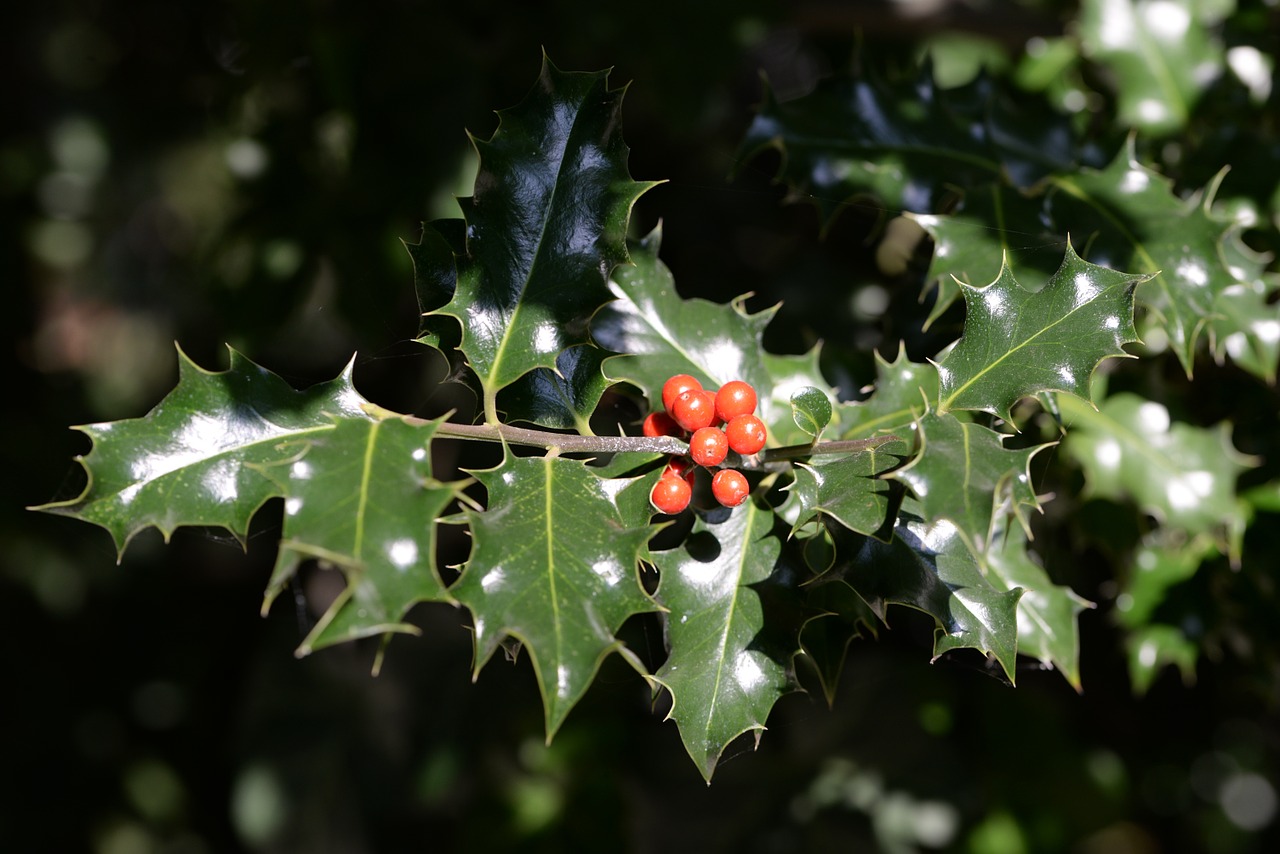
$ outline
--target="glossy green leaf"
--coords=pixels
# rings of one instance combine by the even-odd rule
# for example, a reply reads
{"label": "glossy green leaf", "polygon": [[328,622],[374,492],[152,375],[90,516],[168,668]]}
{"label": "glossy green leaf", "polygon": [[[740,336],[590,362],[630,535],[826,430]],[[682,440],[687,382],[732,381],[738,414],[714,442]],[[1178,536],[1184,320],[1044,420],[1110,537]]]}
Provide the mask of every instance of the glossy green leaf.
{"label": "glossy green leaf", "polygon": [[1120,122],[1151,134],[1167,134],[1183,127],[1203,90],[1223,69],[1223,47],[1209,27],[1218,20],[1212,5],[1194,0],[1086,0],[1080,5],[1079,32],[1085,56],[1106,66],[1115,82]]}
{"label": "glossy green leaf", "polygon": [[[777,354],[762,352],[764,367],[768,378],[765,386],[756,388],[761,399],[759,411],[768,413],[769,417],[761,416],[769,427],[771,442],[779,446],[805,444],[815,438],[798,422],[794,404],[795,394],[807,389],[806,396],[821,395],[828,411],[833,411],[831,402],[837,393],[825,381],[819,364],[820,348],[816,346],[803,354]],[[811,424],[819,424],[824,410],[824,406],[813,397],[816,418]],[[790,420],[783,414],[790,410]]]}
{"label": "glossy green leaf", "polygon": [[1082,687],[1080,674],[1078,614],[1094,605],[1065,586],[1053,584],[1047,573],[1029,552],[1025,532],[1017,526],[1007,526],[1007,530],[1000,531],[983,557],[987,577],[1006,590],[1023,590],[1017,606],[1018,653],[1033,657],[1045,665],[1055,667],[1078,692]]}
{"label": "glossy green leaf", "polygon": [[1223,256],[1239,225],[1211,213],[1213,186],[1182,200],[1173,191],[1171,181],[1137,162],[1132,139],[1103,171],[1086,169],[1052,179],[1055,190],[1047,199],[1047,216],[1081,246],[1087,246],[1090,262],[1143,274],[1146,280],[1137,288],[1136,300],[1154,312],[1187,374],[1191,375],[1197,341],[1206,328],[1220,294],[1246,274],[1235,260],[1228,264]]}
{"label": "glossy green leaf", "polygon": [[905,442],[899,440],[886,443],[855,454],[813,456],[807,463],[797,462],[794,467],[795,481],[787,488],[800,505],[800,510],[792,526],[793,531],[819,516],[831,519],[852,530],[870,536],[883,528],[895,503],[889,483],[878,476],[898,465],[909,450]]}
{"label": "glossy green leaf", "polygon": [[926,285],[936,293],[925,324],[926,328],[939,318],[960,296],[960,283],[979,287],[993,281],[999,276],[1004,258],[1024,273],[1029,268],[1047,278],[1059,263],[1064,232],[1053,232],[1043,218],[1043,202],[1006,186],[992,184],[967,190],[955,209],[946,215],[908,214],[932,239],[934,248],[925,278]]}
{"label": "glossy green leaf", "polygon": [[667,609],[667,639],[671,654],[651,679],[671,693],[672,707],[668,717],[676,721],[685,748],[708,782],[725,747],[744,732],[763,732],[768,714],[777,700],[795,687],[791,661],[798,650],[799,624],[777,619],[769,605],[796,583],[796,571],[784,561],[781,537],[775,527],[776,516],[770,509],[749,501],[732,510],[698,516],[691,534],[680,548],[653,555],[662,574],[657,598]]}
{"label": "glossy green leaf", "polygon": [[833,705],[840,677],[843,671],[849,647],[854,639],[865,636],[876,637],[879,621],[874,612],[852,587],[842,580],[834,580],[829,582],[823,581],[806,588],[805,606],[820,612],[805,621],[800,634],[801,649],[817,675],[829,706]]}
{"label": "glossy green leaf", "polygon": [[1010,682],[1014,682],[1018,632],[1017,605],[1023,590],[998,588],[991,583],[952,522],[945,520],[925,524],[906,502],[889,543],[867,538],[844,571],[844,578],[884,621],[888,604],[902,604],[930,614],[937,623],[934,651],[936,657],[957,648],[974,648],[991,655],[999,662]]}
{"label": "glossy green leaf", "polygon": [[1280,480],[1274,480],[1246,490],[1241,496],[1249,505],[1257,510],[1273,513],[1280,513]]}
{"label": "glossy green leaf", "polygon": [[[653,184],[630,180],[620,122],[621,91],[607,89],[607,73],[564,73],[545,60],[539,82],[519,106],[499,112],[500,126],[489,141],[472,139],[481,159],[473,197],[460,200],[466,220],[465,254],[456,255],[456,287],[448,303],[435,311],[456,318],[462,329],[461,349],[479,379],[487,399],[537,367],[555,371],[561,351],[588,342],[588,320],[610,297],[607,281],[610,268],[627,260],[625,237],[634,199]],[[442,284],[427,291],[445,292]],[[485,405],[489,421],[496,415]]]}
{"label": "glossy green leaf", "polygon": [[1194,683],[1196,672],[1195,667],[1198,654],[1197,645],[1175,626],[1154,623],[1132,633],[1127,640],[1129,659],[1129,669],[1135,694],[1145,694],[1154,682],[1157,675],[1167,666],[1177,666],[1185,684]]}
{"label": "glossy green leaf", "polygon": [[1090,375],[1104,358],[1127,355],[1120,345],[1138,340],[1133,325],[1133,289],[1145,277],[1111,270],[1081,260],[1069,244],[1062,264],[1041,290],[1032,293],[1020,285],[1006,261],[997,280],[984,287],[960,286],[967,306],[964,334],[939,365],[939,415],[954,409],[978,409],[1011,420],[1010,409],[1020,398],[1048,390],[1065,391],[1088,400]]}
{"label": "glossy green leaf", "polygon": [[949,520],[974,553],[979,555],[987,549],[993,530],[1001,521],[996,511],[1019,505],[1040,508],[1030,477],[1031,458],[1049,445],[1014,450],[1004,447],[1005,436],[981,425],[959,419],[952,415],[939,416],[931,414],[918,420],[921,452],[892,476],[908,485],[917,498],[925,521]]}
{"label": "glossy green leaf", "polygon": [[744,138],[739,157],[744,161],[765,148],[776,148],[782,155],[782,176],[798,195],[814,202],[825,223],[846,204],[868,196],[890,211],[935,212],[954,186],[964,188],[1010,179],[1024,188],[1074,161],[1072,134],[1064,118],[1045,111],[1020,116],[1008,110],[989,78],[981,77],[966,86],[944,92],[937,87],[927,66],[916,79],[892,81],[867,77],[833,79],[803,98],[780,103],[767,87],[763,104]]}
{"label": "glossy green leaf", "polygon": [[1122,625],[1131,630],[1137,630],[1150,623],[1154,612],[1164,600],[1170,588],[1189,579],[1196,573],[1203,561],[1218,553],[1211,538],[1203,535],[1186,540],[1180,534],[1160,536],[1163,531],[1158,531],[1140,544],[1129,563],[1130,575],[1122,580],[1122,592],[1116,597],[1115,610]]}
{"label": "glossy green leaf", "polygon": [[264,603],[264,612],[304,559],[314,559],[342,570],[347,586],[298,648],[300,655],[335,643],[388,632],[418,633],[416,627],[403,623],[403,615],[418,601],[449,601],[435,566],[436,520],[455,495],[455,489],[432,479],[429,445],[437,423],[412,423],[393,417],[379,420],[343,418],[332,429],[298,444],[294,457],[262,468],[286,496],[281,549]]}
{"label": "glossy green leaf", "polygon": [[610,382],[603,373],[602,365],[610,354],[593,345],[585,344],[563,350],[557,359],[556,369],[537,368],[519,378],[498,395],[497,407],[507,422],[524,422],[554,429],[574,430],[583,434],[591,434],[590,418]]}
{"label": "glossy green leaf", "polygon": [[792,392],[790,399],[793,421],[804,433],[816,439],[830,422],[832,411],[831,401],[824,392],[811,386],[804,386]]}
{"label": "glossy green leaf", "polygon": [[467,512],[474,540],[472,554],[459,581],[448,591],[472,612],[476,648],[475,673],[479,671],[508,636],[516,638],[529,652],[543,699],[548,740],[592,682],[602,659],[611,652],[621,652],[639,666],[613,634],[627,617],[657,608],[640,587],[636,573],[640,556],[653,528],[627,526],[613,498],[628,483],[597,478],[582,462],[561,457],[508,457],[498,468],[474,473],[488,492],[487,510]]}
{"label": "glossy green leaf", "polygon": [[267,499],[280,495],[278,485],[262,473],[262,467],[292,457],[299,443],[334,429],[334,417],[364,418],[363,400],[351,384],[351,364],[334,380],[300,391],[232,349],[227,371],[209,372],[196,365],[179,350],[179,383],[152,411],[142,418],[77,427],[94,440],[92,451],[79,459],[88,473],[88,483],[79,497],[35,508],[80,518],[108,529],[120,554],[137,532],[154,525],[167,539],[178,526],[222,526],[243,541],[251,518]]}
{"label": "glossy green leaf", "polygon": [[901,345],[893,362],[887,362],[878,351],[874,355],[877,371],[877,378],[870,397],[863,401],[843,404],[838,408],[839,434],[844,439],[869,438],[877,434],[898,431],[905,439],[907,430],[914,430],[915,421],[926,412],[930,401],[936,399],[938,391],[938,375],[935,365],[928,363],[917,363],[907,360],[905,346]]}
{"label": "glossy green leaf", "polygon": [[1216,299],[1210,328],[1214,351],[1219,361],[1226,355],[1234,363],[1270,384],[1275,385],[1280,354],[1280,303],[1268,303],[1268,289],[1262,280],[1238,282],[1223,289]]}
{"label": "glossy green leaf", "polygon": [[592,333],[601,345],[620,354],[605,361],[604,371],[611,380],[629,382],[641,389],[649,400],[661,402],[661,388],[668,378],[681,373],[693,376],[711,390],[735,378],[749,383],[758,390],[758,414],[768,427],[770,446],[807,441],[809,437],[798,428],[791,416],[790,395],[804,386],[826,387],[817,366],[816,350],[802,356],[765,356],[761,338],[776,309],[748,314],[740,300],[724,305],[701,299],[680,299],[670,272],[657,257],[661,234],[656,230],[632,248],[633,264],[616,269],[612,288],[617,299],[601,310],[592,322]]}
{"label": "glossy green leaf", "polygon": [[1189,424],[1173,422],[1165,405],[1128,393],[1109,396],[1098,411],[1076,399],[1060,396],[1058,401],[1069,431],[1062,447],[1084,470],[1089,494],[1112,498],[1133,497],[1144,511],[1153,514],[1164,523],[1194,534],[1214,533],[1225,548],[1239,549],[1229,544],[1230,532],[1244,529],[1246,508],[1235,493],[1236,477],[1253,463],[1233,448],[1230,425],[1223,423],[1213,428],[1200,428]]}
{"label": "glossy green leaf", "polygon": [[457,280],[457,267],[456,258],[466,252],[465,220],[451,219],[424,223],[420,240],[417,244],[404,243],[413,264],[415,290],[421,315],[418,342],[446,352],[460,344],[461,328],[454,319],[434,312],[446,305],[456,292]]}

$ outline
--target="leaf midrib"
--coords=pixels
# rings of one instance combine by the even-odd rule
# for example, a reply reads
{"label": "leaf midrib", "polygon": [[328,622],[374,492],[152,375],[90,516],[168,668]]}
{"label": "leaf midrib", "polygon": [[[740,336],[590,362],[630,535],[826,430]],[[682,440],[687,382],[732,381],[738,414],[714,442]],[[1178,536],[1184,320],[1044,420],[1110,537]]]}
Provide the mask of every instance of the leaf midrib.
{"label": "leaf midrib", "polygon": [[543,253],[547,233],[564,174],[566,157],[570,142],[575,136],[583,111],[584,98],[577,100],[573,121],[565,138],[564,145],[560,148],[555,177],[549,197],[546,204],[533,258],[523,280],[520,296],[509,318],[484,384],[486,390],[493,388],[498,376],[506,354],[508,344],[512,338],[530,283],[533,279]]}

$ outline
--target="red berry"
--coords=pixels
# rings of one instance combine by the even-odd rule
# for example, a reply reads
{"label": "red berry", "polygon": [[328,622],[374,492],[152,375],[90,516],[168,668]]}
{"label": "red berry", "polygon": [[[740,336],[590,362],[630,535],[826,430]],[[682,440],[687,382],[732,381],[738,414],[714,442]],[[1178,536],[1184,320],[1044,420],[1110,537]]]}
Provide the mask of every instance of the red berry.
{"label": "red berry", "polygon": [[715,427],[708,426],[694,431],[689,444],[689,453],[695,463],[708,468],[719,465],[726,457],[729,449],[727,436],[723,431]]}
{"label": "red berry", "polygon": [[750,384],[740,380],[734,380],[724,384],[717,392],[715,398],[715,407],[717,416],[725,423],[737,416],[754,413],[757,403],[757,395],[754,389]]}
{"label": "red berry", "polygon": [[763,448],[767,439],[767,430],[763,422],[756,416],[748,414],[735,417],[727,425],[725,430],[730,448],[739,454],[746,455],[755,454]]}
{"label": "red berry", "polygon": [[643,436],[650,437],[679,436],[682,431],[678,424],[665,412],[655,412],[649,414],[645,419],[642,426]]}
{"label": "red berry", "polygon": [[664,470],[662,477],[674,477],[684,479],[692,488],[694,481],[697,469],[686,457],[672,457]]}
{"label": "red berry", "polygon": [[677,374],[668,379],[662,388],[662,397],[664,408],[668,413],[674,414],[675,401],[684,393],[688,391],[702,391],[702,385],[697,379],[686,374]]}
{"label": "red berry", "polygon": [[650,500],[655,509],[664,514],[673,515],[682,512],[689,504],[692,491],[690,485],[682,478],[663,475],[657,482],[651,491]]}
{"label": "red berry", "polygon": [[681,427],[692,432],[704,427],[708,427],[713,423],[715,416],[714,396],[710,392],[703,390],[691,390],[683,393],[676,399],[671,412],[673,418]]}
{"label": "red berry", "polygon": [[712,492],[717,501],[724,506],[735,507],[743,503],[749,494],[750,489],[746,478],[741,472],[730,469],[722,469],[716,473],[712,480]]}

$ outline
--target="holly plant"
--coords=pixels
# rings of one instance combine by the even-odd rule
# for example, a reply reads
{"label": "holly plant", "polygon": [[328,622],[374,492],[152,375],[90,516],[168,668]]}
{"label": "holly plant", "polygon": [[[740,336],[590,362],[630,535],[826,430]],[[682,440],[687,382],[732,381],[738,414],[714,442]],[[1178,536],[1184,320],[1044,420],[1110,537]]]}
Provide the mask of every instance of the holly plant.
{"label": "holly plant", "polygon": [[[1225,428],[1180,424],[1163,406],[1129,391],[1108,395],[1100,376],[1138,355],[1135,304],[1147,337],[1158,331],[1187,372],[1204,342],[1274,379],[1274,338],[1256,323],[1263,264],[1237,241],[1237,224],[1214,212],[1214,186],[1182,198],[1124,139],[1098,164],[1066,118],[1013,112],[989,78],[948,93],[921,68],[918,79],[840,78],[786,104],[768,96],[744,141],[743,163],[769,147],[783,152],[781,179],[832,216],[851,199],[867,199],[927,235],[933,251],[924,277],[931,321],[964,311],[955,341],[912,359],[897,340],[875,354],[876,377],[860,396],[840,395],[823,370],[822,352],[768,353],[762,339],[777,310],[683,298],[661,256],[661,233],[632,234],[631,207],[656,182],[631,179],[620,117],[622,91],[608,87],[608,73],[565,73],[546,60],[534,88],[486,140],[474,140],[481,166],[460,218],[429,223],[411,246],[423,344],[442,353],[476,397],[475,415],[395,413],[360,394],[350,364],[333,379],[300,391],[233,349],[226,370],[202,369],[180,351],[178,385],[145,417],[76,427],[92,439],[82,494],[41,508],[105,527],[121,555],[141,530],[216,525],[244,541],[255,513],[275,498],[283,506],[279,550],[263,612],[309,561],[341,573],[346,586],[300,644],[299,656],[360,638],[378,638],[375,670],[393,636],[420,633],[408,613],[421,602],[469,611],[477,676],[499,649],[530,661],[541,695],[548,741],[565,724],[609,655],[619,655],[660,695],[695,766],[709,782],[726,746],[744,734],[758,739],[777,700],[807,682],[832,696],[852,639],[877,633],[901,605],[933,618],[933,655],[982,655],[1012,684],[1023,656],[1081,686],[1077,617],[1092,603],[1052,579],[1037,553],[1046,465],[1079,467],[1088,493],[1135,502],[1158,520],[1138,546],[1125,614],[1142,680],[1181,648],[1149,621],[1163,591],[1213,552],[1238,557],[1249,511],[1234,478],[1256,462],[1235,451]],[[644,619],[662,624],[661,654],[626,644],[624,625]],[[463,528],[470,553],[459,565],[442,565],[441,538]],[[479,443],[493,451],[484,467],[457,468],[457,448]]]}

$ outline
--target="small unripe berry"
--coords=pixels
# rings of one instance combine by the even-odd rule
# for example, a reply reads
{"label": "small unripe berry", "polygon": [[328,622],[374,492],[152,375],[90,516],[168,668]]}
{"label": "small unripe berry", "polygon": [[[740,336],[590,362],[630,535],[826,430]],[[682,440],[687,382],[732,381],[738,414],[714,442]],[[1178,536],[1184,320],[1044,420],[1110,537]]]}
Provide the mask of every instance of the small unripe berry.
{"label": "small unripe berry", "polygon": [[680,436],[682,431],[678,424],[665,412],[653,412],[646,417],[642,426],[643,436],[650,437]]}
{"label": "small unripe berry", "polygon": [[669,413],[674,414],[674,404],[681,394],[690,391],[702,390],[701,383],[694,377],[684,374],[677,374],[668,379],[662,388],[662,397],[664,409]]}
{"label": "small unripe berry", "polygon": [[741,472],[731,469],[722,469],[716,473],[712,480],[712,494],[721,505],[729,507],[736,507],[745,501],[750,490],[746,477]]}
{"label": "small unripe berry", "polygon": [[757,453],[765,446],[767,439],[767,430],[763,422],[758,417],[749,414],[735,417],[726,426],[725,430],[730,448],[741,455],[749,455]]}
{"label": "small unripe berry", "polygon": [[733,380],[726,383],[717,391],[715,399],[716,414],[722,421],[727,422],[737,416],[755,413],[757,402],[757,395],[754,389],[749,383],[739,380]]}
{"label": "small unripe berry", "polygon": [[705,467],[713,467],[718,465],[726,458],[729,448],[727,436],[723,431],[715,427],[708,426],[699,429],[693,433],[689,443],[689,453],[694,462]]}
{"label": "small unripe berry", "polygon": [[703,390],[691,390],[683,393],[676,400],[671,411],[672,416],[677,423],[686,430],[691,432],[711,425],[715,419],[714,402],[714,397],[710,392]]}
{"label": "small unripe berry", "polygon": [[655,509],[664,514],[673,515],[682,512],[689,504],[692,492],[690,485],[682,478],[663,475],[657,482],[652,489],[650,497],[651,503]]}

